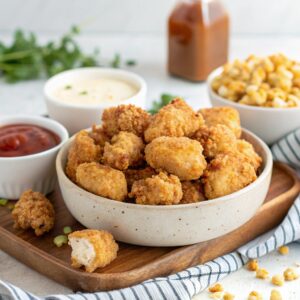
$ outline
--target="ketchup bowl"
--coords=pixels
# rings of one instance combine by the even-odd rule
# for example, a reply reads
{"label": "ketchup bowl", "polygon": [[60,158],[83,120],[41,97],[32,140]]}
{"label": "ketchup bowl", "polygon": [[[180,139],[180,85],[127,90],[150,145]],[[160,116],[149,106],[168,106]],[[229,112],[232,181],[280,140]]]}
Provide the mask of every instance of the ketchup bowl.
{"label": "ketchup bowl", "polygon": [[63,144],[68,138],[68,132],[62,125],[53,120],[37,116],[12,115],[0,117],[0,198],[15,199],[19,198],[23,191],[27,189],[32,189],[46,194],[52,191],[56,183],[55,164],[56,155]]}

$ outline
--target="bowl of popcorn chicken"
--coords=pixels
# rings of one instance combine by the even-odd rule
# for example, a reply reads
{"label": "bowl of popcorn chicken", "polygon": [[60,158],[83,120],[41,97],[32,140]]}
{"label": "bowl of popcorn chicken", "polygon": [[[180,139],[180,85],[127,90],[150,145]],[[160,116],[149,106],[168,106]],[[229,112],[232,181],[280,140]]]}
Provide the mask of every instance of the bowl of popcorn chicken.
{"label": "bowl of popcorn chicken", "polygon": [[300,126],[300,62],[295,61],[288,58],[282,54],[278,54],[265,57],[257,57],[253,55],[244,60],[236,60],[221,67],[212,72],[208,78],[208,85],[210,100],[214,106],[227,106],[235,108],[239,113],[241,117],[242,126],[250,130],[256,134],[268,144],[272,144],[282,137]]}
{"label": "bowl of popcorn chicken", "polygon": [[56,166],[60,188],[66,205],[73,216],[87,228],[108,230],[119,241],[138,245],[153,246],[176,246],[192,244],[212,239],[225,234],[241,226],[253,216],[264,201],[270,183],[272,168],[272,156],[266,144],[251,132],[241,128],[239,114],[235,109],[228,107],[203,109],[195,112],[183,99],[177,98],[153,116],[141,108],[131,105],[122,105],[106,109],[102,116],[101,125],[80,131],[66,143],[57,156]]}

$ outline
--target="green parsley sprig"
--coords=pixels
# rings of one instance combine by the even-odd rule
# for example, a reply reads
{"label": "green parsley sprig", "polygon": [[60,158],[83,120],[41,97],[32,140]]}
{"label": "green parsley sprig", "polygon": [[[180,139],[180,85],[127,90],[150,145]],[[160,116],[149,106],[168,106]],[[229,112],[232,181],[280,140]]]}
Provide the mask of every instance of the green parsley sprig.
{"label": "green parsley sprig", "polygon": [[160,100],[158,101],[153,101],[151,109],[150,109],[147,111],[151,114],[155,114],[156,113],[163,107],[170,103],[173,99],[179,97],[177,96],[165,93],[163,93],[162,95],[161,93]]}

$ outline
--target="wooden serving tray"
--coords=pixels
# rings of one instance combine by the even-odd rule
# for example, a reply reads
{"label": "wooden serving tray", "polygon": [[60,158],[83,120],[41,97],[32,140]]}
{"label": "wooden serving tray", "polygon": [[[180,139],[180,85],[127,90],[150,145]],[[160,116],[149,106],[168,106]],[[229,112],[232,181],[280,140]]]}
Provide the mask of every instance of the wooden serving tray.
{"label": "wooden serving tray", "polygon": [[50,195],[56,209],[56,223],[54,229],[43,237],[38,238],[30,231],[13,230],[13,223],[10,210],[5,207],[0,207],[0,248],[30,267],[64,285],[74,290],[89,291],[109,290],[127,287],[158,276],[165,276],[195,265],[204,263],[232,251],[261,234],[271,229],[281,222],[300,190],[300,185],[296,173],[286,165],[279,163],[275,163],[273,171],[271,186],[264,204],[255,216],[248,222],[238,229],[224,236],[210,241],[183,247],[170,247],[160,248],[142,247],[120,243],[120,249],[117,259],[108,266],[94,273],[90,274],[80,270],[73,269],[70,265],[70,247],[66,245],[58,249],[53,243],[53,238],[62,233],[63,226],[72,226],[73,230],[83,228],[69,213],[63,202],[59,189]]}

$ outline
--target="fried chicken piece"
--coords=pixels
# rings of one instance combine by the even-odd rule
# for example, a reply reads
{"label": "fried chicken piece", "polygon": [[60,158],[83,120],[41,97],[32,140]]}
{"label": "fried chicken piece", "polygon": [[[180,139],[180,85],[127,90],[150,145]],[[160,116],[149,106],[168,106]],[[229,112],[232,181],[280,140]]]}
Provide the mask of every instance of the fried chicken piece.
{"label": "fried chicken piece", "polygon": [[134,182],[129,197],[134,198],[137,204],[152,205],[167,205],[178,204],[182,197],[182,190],[180,181],[178,177],[173,175],[168,175],[161,171],[158,175],[155,175],[150,178],[139,180]]}
{"label": "fried chicken piece", "polygon": [[84,266],[86,271],[91,273],[98,268],[102,268],[106,266],[112,262],[117,256],[117,252],[119,248],[113,237],[111,233],[103,230],[99,230],[85,229],[86,230],[77,231],[73,232],[68,235],[68,244],[72,247],[71,259],[72,267],[77,268]]}
{"label": "fried chicken piece", "polygon": [[55,216],[55,212],[53,206],[49,200],[45,196],[39,192],[35,192],[30,189],[24,192],[16,204],[12,212],[12,216],[14,220],[14,228],[20,228],[26,230],[32,228],[37,236],[40,236],[49,231],[53,228],[54,224]]}
{"label": "fried chicken piece", "polygon": [[183,196],[180,202],[180,204],[196,203],[197,202],[204,201],[205,199],[204,192],[203,194],[203,189],[202,185],[200,181],[183,181],[182,183],[181,181]]}
{"label": "fried chicken piece", "polygon": [[110,166],[115,169],[124,170],[131,166],[138,166],[142,164],[144,159],[143,151],[145,147],[142,139],[134,134],[130,132],[121,131],[117,134],[113,136],[110,143],[106,142],[104,148],[103,159],[103,163]]}
{"label": "fried chicken piece", "polygon": [[149,125],[144,134],[146,142],[150,142],[158,137],[165,136],[177,137],[190,136],[194,134],[204,123],[202,115],[195,113],[191,107],[186,104],[184,100],[177,98],[172,101],[172,102],[161,109],[158,113],[154,115]]}
{"label": "fried chicken piece", "polygon": [[134,182],[143,179],[145,179],[157,174],[156,171],[152,168],[148,166],[146,168],[142,169],[128,169],[124,171],[125,177],[126,177],[128,190],[131,190],[131,188]]}
{"label": "fried chicken piece", "polygon": [[90,192],[100,196],[119,201],[124,201],[127,195],[127,185],[125,175],[120,171],[112,168],[108,166],[105,166],[95,162],[90,163],[84,163],[78,166],[76,173],[76,179],[79,186]]}
{"label": "fried chicken piece", "polygon": [[106,134],[111,137],[121,131],[131,132],[138,136],[143,136],[145,130],[149,124],[151,116],[149,113],[140,108],[130,104],[128,105],[120,105],[116,107],[112,107],[104,110],[102,117],[103,127]]}
{"label": "fried chicken piece", "polygon": [[243,154],[246,160],[254,167],[255,171],[257,171],[262,163],[262,158],[256,153],[254,148],[253,145],[246,141],[241,139],[242,140],[237,140],[237,148],[239,152]]}
{"label": "fried chicken piece", "polygon": [[212,199],[224,196],[230,194],[239,190],[243,188],[251,183],[256,180],[257,176],[254,168],[241,154],[235,153],[229,153],[227,154],[220,154],[215,157],[210,163],[204,173],[202,178],[202,182],[204,187],[204,193],[207,199]]}
{"label": "fried chicken piece", "polygon": [[94,125],[92,126],[92,130],[93,131],[89,132],[89,136],[93,139],[96,145],[100,145],[98,146],[104,147],[105,143],[110,141],[110,139],[106,133],[105,134],[104,130],[102,126],[98,126]]}
{"label": "fried chicken piece", "polygon": [[66,168],[66,173],[69,178],[74,182],[76,182],[76,170],[79,165],[86,162],[91,162],[100,160],[102,154],[102,150],[101,146],[95,144],[95,142],[89,135],[89,133],[83,130],[76,134],[75,138],[69,150]]}
{"label": "fried chicken piece", "polygon": [[203,126],[194,134],[193,138],[199,141],[204,149],[203,152],[206,157],[210,159],[215,157],[216,155],[221,153],[225,153],[236,147],[237,140],[233,132],[229,128],[224,125],[217,124],[216,126],[206,127],[208,126]]}
{"label": "fried chicken piece", "polygon": [[196,180],[202,175],[207,163],[202,153],[203,149],[199,142],[186,137],[160,137],[155,139],[145,147],[145,157],[148,164],[153,168],[157,170],[163,170],[169,173],[177,176],[182,180]]}
{"label": "fried chicken piece", "polygon": [[218,124],[221,124],[226,126],[233,131],[236,137],[240,138],[241,134],[241,130],[240,119],[238,111],[236,109],[229,107],[215,107],[213,108],[202,109],[197,112],[201,113],[204,119],[207,126],[214,126]]}

